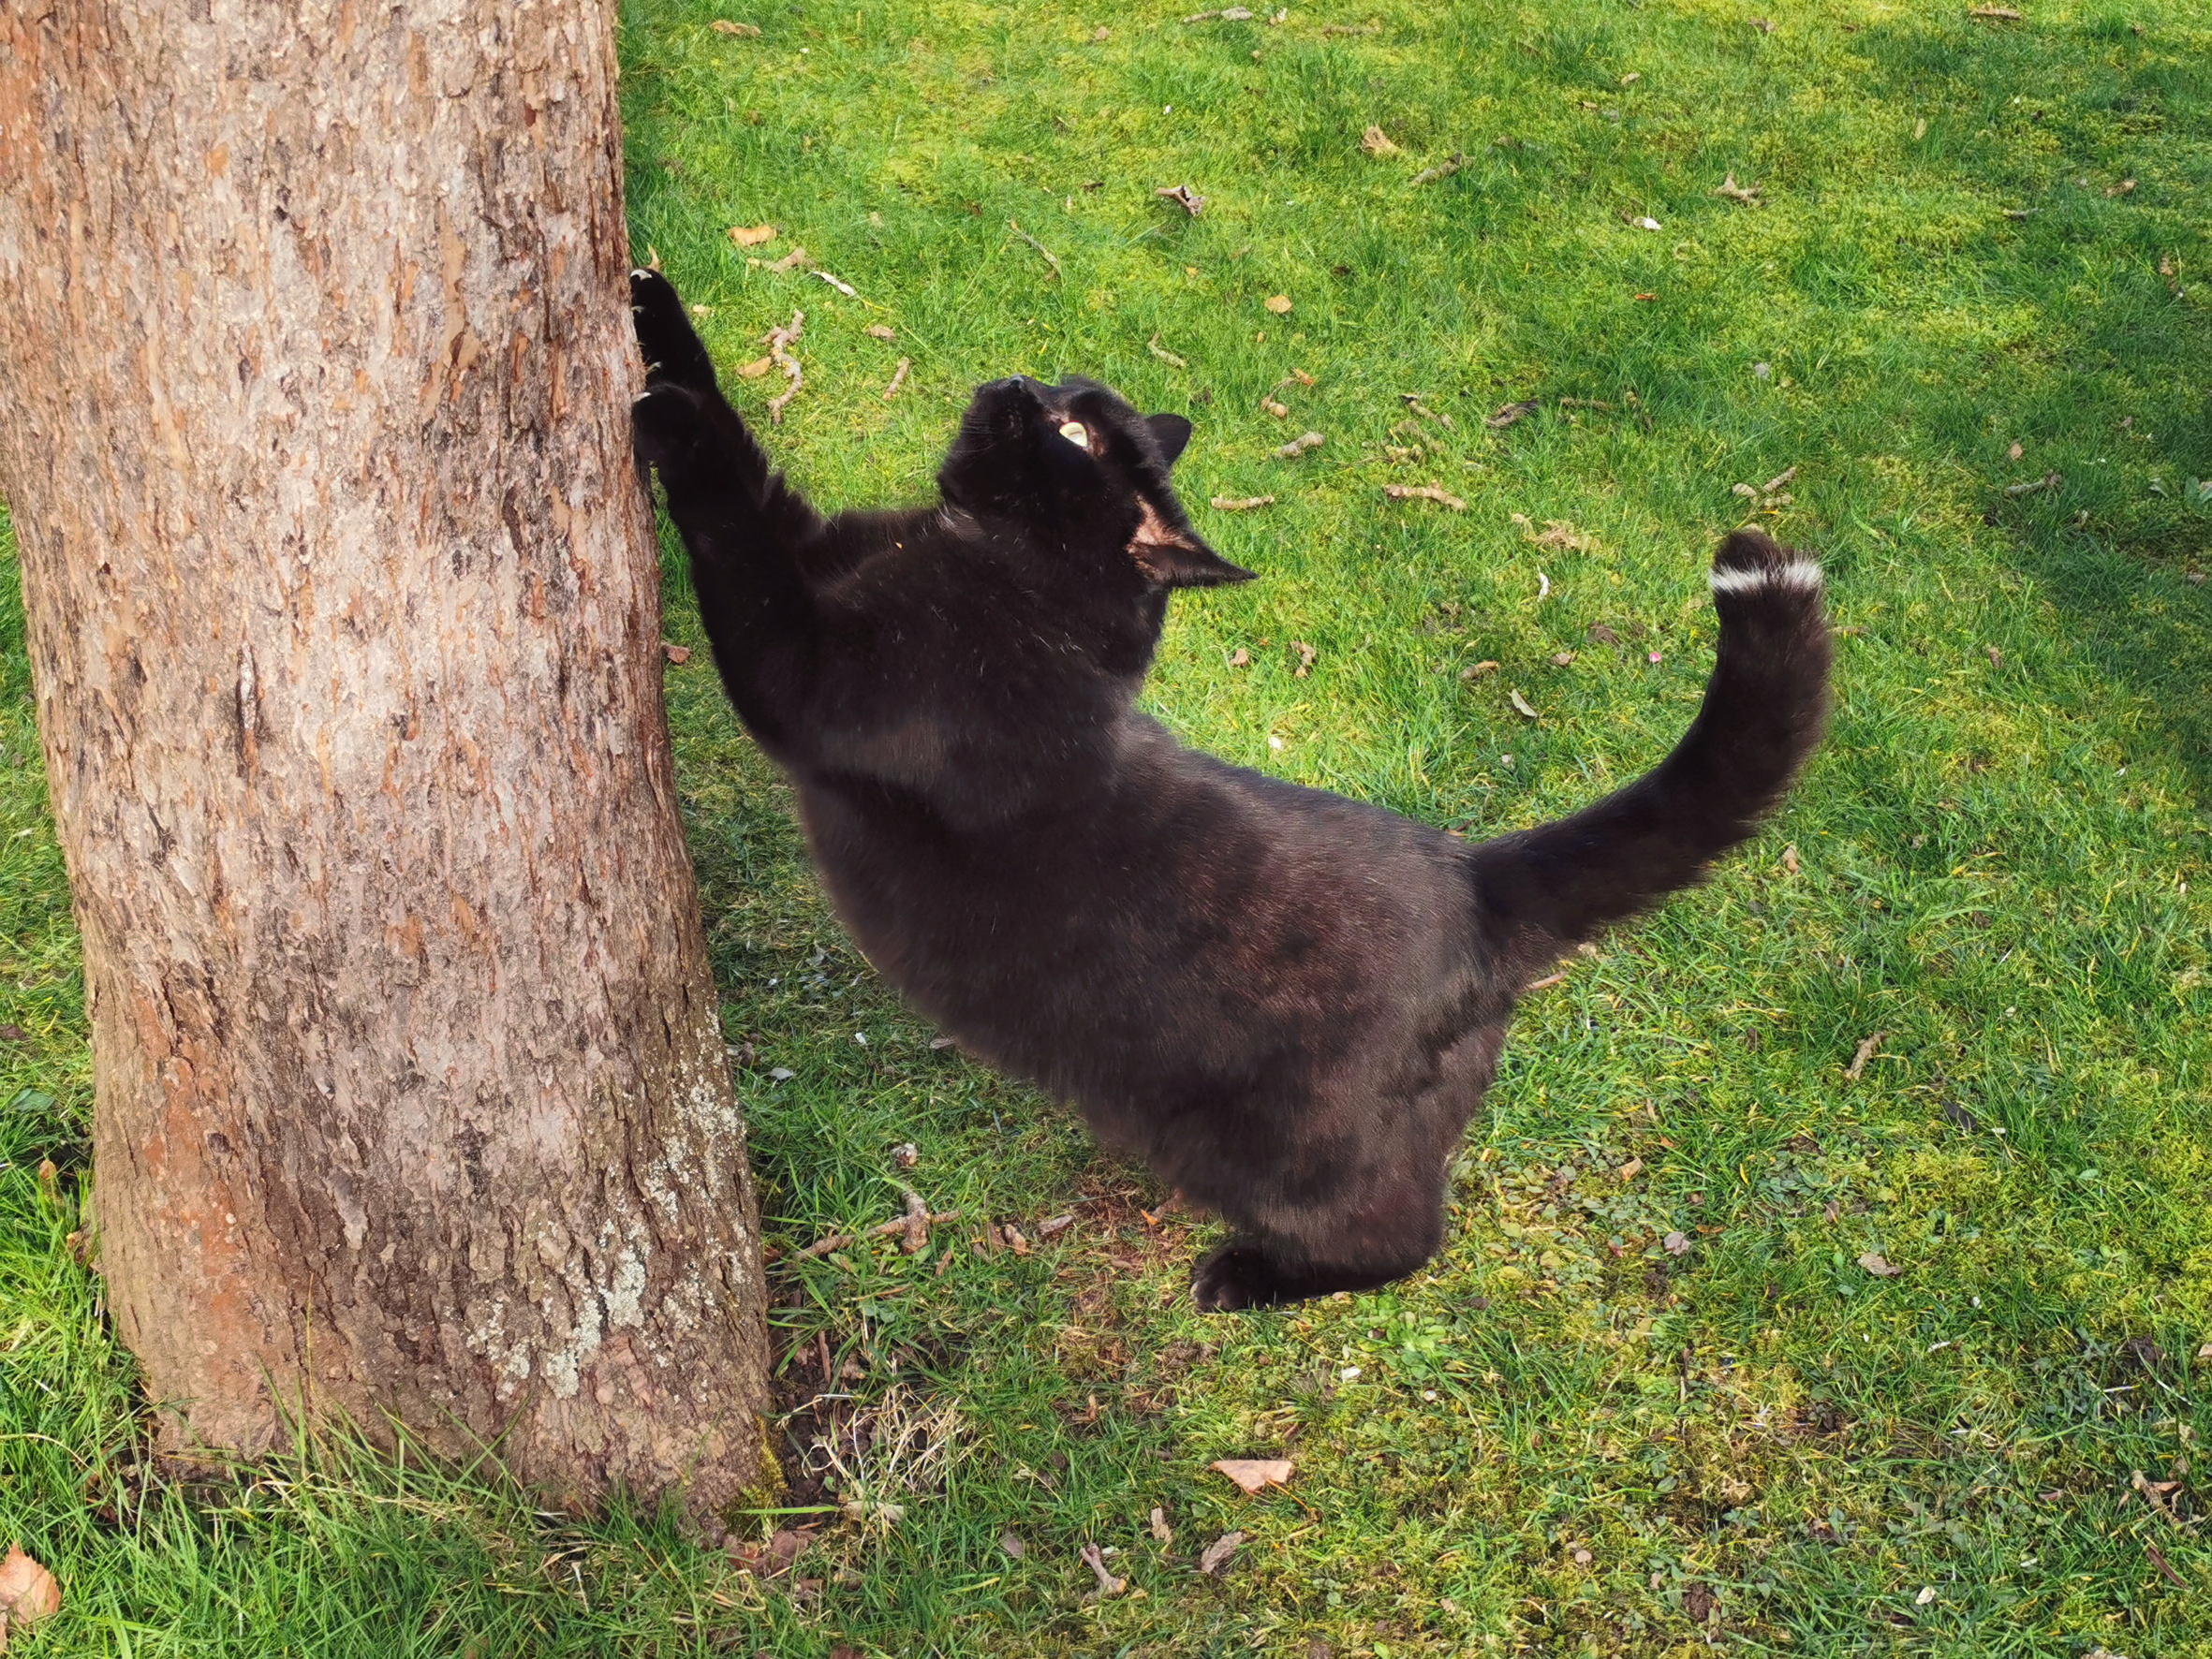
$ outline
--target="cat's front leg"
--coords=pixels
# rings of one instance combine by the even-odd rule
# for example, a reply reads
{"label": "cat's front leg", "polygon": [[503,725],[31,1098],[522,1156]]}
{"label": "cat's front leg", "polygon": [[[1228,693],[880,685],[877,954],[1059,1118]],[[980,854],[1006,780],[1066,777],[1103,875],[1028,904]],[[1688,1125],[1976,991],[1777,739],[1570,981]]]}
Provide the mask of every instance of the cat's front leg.
{"label": "cat's front leg", "polygon": [[1223,1312],[1278,1306],[1343,1291],[1355,1292],[1375,1289],[1414,1272],[1433,1256],[1442,1240],[1441,1202],[1431,1206],[1413,1205],[1336,1218],[1324,1225],[1325,1242],[1312,1255],[1302,1248],[1251,1235],[1233,1239],[1202,1259],[1192,1272],[1192,1295],[1200,1310]]}

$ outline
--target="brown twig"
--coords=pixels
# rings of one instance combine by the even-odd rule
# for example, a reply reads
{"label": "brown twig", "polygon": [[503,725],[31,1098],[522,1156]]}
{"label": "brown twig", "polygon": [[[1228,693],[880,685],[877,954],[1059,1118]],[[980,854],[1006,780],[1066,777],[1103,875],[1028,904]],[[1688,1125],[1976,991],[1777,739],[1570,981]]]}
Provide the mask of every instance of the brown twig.
{"label": "brown twig", "polygon": [[1231,498],[1224,496],[1216,496],[1210,499],[1212,507],[1221,511],[1246,511],[1274,504],[1276,498],[1274,494],[1245,498]]}
{"label": "brown twig", "polygon": [[[794,1260],[818,1257],[854,1242],[857,1237],[878,1237],[906,1232],[911,1237],[909,1230],[917,1216],[910,1209],[908,1213],[865,1229],[861,1234],[844,1233],[831,1234],[794,1253]],[[956,1209],[943,1211],[927,1212],[926,1221],[931,1226],[959,1219],[963,1212]]]}
{"label": "brown twig", "polygon": [[903,357],[898,360],[893,377],[881,395],[884,402],[892,401],[900,389],[907,374],[910,364],[910,359]]}
{"label": "brown twig", "polygon": [[2042,491],[2055,489],[2061,482],[2062,475],[2054,470],[2036,479],[2027,480],[2005,487],[2002,492],[2007,497],[2015,498]]}
{"label": "brown twig", "polygon": [[788,347],[799,339],[804,323],[804,312],[795,309],[790,323],[783,328],[772,330],[766,337],[771,359],[786,372],[789,383],[785,391],[771,399],[768,404],[772,424],[780,425],[784,410],[804,384],[803,371],[797,360],[789,355]]}
{"label": "brown twig", "polygon": [[1867,1063],[1871,1059],[1886,1033],[1882,1031],[1877,1031],[1860,1043],[1857,1047],[1853,1059],[1844,1074],[1848,1079],[1856,1080],[1861,1077]]}
{"label": "brown twig", "polygon": [[1409,187],[1414,187],[1447,177],[1462,169],[1465,165],[1464,154],[1455,152],[1445,161],[1426,169],[1416,174],[1409,182]]}
{"label": "brown twig", "polygon": [[1466,502],[1433,485],[1405,486],[1393,484],[1384,486],[1386,496],[1393,500],[1423,499],[1436,502],[1455,511],[1466,511]]}
{"label": "brown twig", "polygon": [[1065,279],[1059,259],[1035,237],[1021,229],[1017,222],[1010,218],[1008,225],[1016,236],[1040,253],[1050,265],[1054,277]]}

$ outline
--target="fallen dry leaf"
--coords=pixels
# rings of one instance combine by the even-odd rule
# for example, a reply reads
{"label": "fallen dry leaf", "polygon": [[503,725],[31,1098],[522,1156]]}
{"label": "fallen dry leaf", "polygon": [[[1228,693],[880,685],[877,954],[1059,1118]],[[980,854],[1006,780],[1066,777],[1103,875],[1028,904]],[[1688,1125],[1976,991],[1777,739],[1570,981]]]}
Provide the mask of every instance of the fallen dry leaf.
{"label": "fallen dry leaf", "polygon": [[1467,681],[1493,673],[1497,671],[1500,666],[1497,661],[1486,659],[1476,663],[1462,670],[1460,677],[1463,681]]}
{"label": "fallen dry leaf", "polygon": [[1309,449],[1321,446],[1325,441],[1323,434],[1318,432],[1308,431],[1290,442],[1280,447],[1273,452],[1277,458],[1293,459]]}
{"label": "fallen dry leaf", "polygon": [[751,361],[739,365],[735,371],[740,377],[751,379],[759,377],[767,374],[774,365],[774,358],[765,356]]}
{"label": "fallen dry leaf", "polygon": [[1610,645],[1617,644],[1618,637],[1611,627],[1604,624],[1592,624],[1587,630],[1588,637],[1595,642]]}
{"label": "fallen dry leaf", "polygon": [[716,18],[709,25],[715,32],[728,36],[741,37],[759,37],[761,34],[760,28],[754,23]]}
{"label": "fallen dry leaf", "polygon": [[1662,1241],[1662,1248],[1670,1254],[1677,1256],[1687,1254],[1690,1247],[1690,1241],[1683,1234],[1677,1231],[1668,1233]]}
{"label": "fallen dry leaf", "polygon": [[2007,452],[2008,459],[2016,462],[2021,459],[2024,453],[2023,446],[2015,441],[2009,446]]}
{"label": "fallen dry leaf", "polygon": [[887,343],[896,340],[895,330],[882,324],[872,324],[864,331],[871,337]]}
{"label": "fallen dry leaf", "polygon": [[1559,667],[1569,666],[1574,659],[1574,653],[1570,651],[1562,651],[1553,654],[1550,660],[1553,666]]}
{"label": "fallen dry leaf", "polygon": [[1192,217],[1200,216],[1206,203],[1206,198],[1197,193],[1187,184],[1179,184],[1172,187],[1156,188],[1156,196],[1174,202],[1183,208]]}
{"label": "fallen dry leaf", "polygon": [[1785,847],[1779,860],[1786,872],[1792,875],[1798,874],[1801,867],[1799,857],[1795,844],[1790,844]]}
{"label": "fallen dry leaf", "polygon": [[729,239],[738,247],[746,247],[758,245],[773,240],[778,233],[776,228],[770,223],[753,227],[730,227],[727,232]]}
{"label": "fallen dry leaf", "polygon": [[1529,719],[1534,720],[1540,718],[1537,712],[1526,701],[1517,687],[1509,693],[1509,701],[1515,711]]}
{"label": "fallen dry leaf", "polygon": [[1245,1540],[1246,1534],[1241,1532],[1231,1532],[1222,1535],[1202,1551],[1197,1564],[1199,1571],[1209,1576],[1217,1576]]}
{"label": "fallen dry leaf", "polygon": [[2161,1575],[2184,1592],[2189,1592],[2192,1588],[2169,1563],[2156,1544],[2144,1539],[2143,1546],[2146,1554]]}
{"label": "fallen dry leaf", "polygon": [[1731,171],[1726,174],[1722,184],[1715,189],[1711,194],[1745,205],[1755,206],[1760,204],[1760,190],[1758,186],[1738,186]]}
{"label": "fallen dry leaf", "polygon": [[810,257],[804,245],[795,246],[781,258],[768,264],[765,268],[772,271],[782,272],[803,269],[810,263]]}
{"label": "fallen dry leaf", "polygon": [[1262,399],[1262,409],[1276,418],[1286,418],[1290,412],[1288,406],[1271,397]]}
{"label": "fallen dry leaf", "polygon": [[724,1542],[724,1549],[739,1570],[761,1578],[774,1578],[788,1572],[812,1541],[812,1534],[782,1527],[765,1543],[741,1541],[733,1534]]}
{"label": "fallen dry leaf", "polygon": [[1274,504],[1277,498],[1271,494],[1246,498],[1234,498],[1217,496],[1211,498],[1211,506],[1217,510],[1230,511],[1242,511],[1250,510]]}
{"label": "fallen dry leaf", "polygon": [[1869,1251],[1861,1254],[1857,1258],[1858,1263],[1868,1274],[1879,1277],[1897,1277],[1903,1270],[1892,1265],[1880,1253]]}
{"label": "fallen dry leaf", "polygon": [[664,639],[661,642],[661,650],[666,659],[672,664],[681,665],[688,661],[692,653],[691,648],[676,644]]}
{"label": "fallen dry leaf", "polygon": [[901,1169],[909,1169],[916,1167],[920,1159],[919,1150],[916,1143],[909,1141],[893,1146],[892,1155],[895,1167]]}
{"label": "fallen dry leaf", "polygon": [[1770,35],[1775,32],[1776,26],[1771,21],[1764,18],[1756,18],[1749,20],[1749,24],[1761,33]]}
{"label": "fallen dry leaf", "polygon": [[1643,1170],[1644,1165],[1642,1159],[1632,1157],[1616,1170],[1616,1174],[1625,1181],[1632,1179]]}
{"label": "fallen dry leaf", "polygon": [[1290,649],[1298,653],[1300,660],[1292,674],[1294,678],[1305,678],[1318,654],[1317,648],[1301,641],[1293,640],[1289,642]]}
{"label": "fallen dry leaf", "polygon": [[1242,647],[1238,647],[1227,658],[1228,666],[1234,668],[1241,668],[1248,665],[1250,659],[1247,651]]}
{"label": "fallen dry leaf", "polygon": [[1541,405],[1534,399],[1503,404],[1485,418],[1485,426],[1494,429],[1503,429],[1536,412]]}
{"label": "fallen dry leaf", "polygon": [[1993,644],[1983,646],[1984,652],[1995,667],[2002,667],[2002,653],[2000,649]]}
{"label": "fallen dry leaf", "polygon": [[1002,1534],[997,1541],[1001,1550],[1012,1560],[1019,1561],[1025,1558],[1026,1551],[1025,1543],[1018,1534],[1010,1530]]}
{"label": "fallen dry leaf", "polygon": [[1398,501],[1417,499],[1432,501],[1455,511],[1465,511],[1467,503],[1434,485],[1406,486],[1393,484],[1385,486],[1386,498]]}
{"label": "fallen dry leaf", "polygon": [[1292,302],[1287,295],[1277,294],[1267,298],[1263,302],[1265,309],[1277,316],[1288,315],[1292,309]]}
{"label": "fallen dry leaf", "polygon": [[1391,140],[1378,125],[1371,125],[1366,127],[1362,139],[1362,148],[1368,154],[1379,157],[1386,157],[1401,154],[1400,147]]}
{"label": "fallen dry leaf", "polygon": [[1866,1064],[1873,1055],[1886,1033],[1882,1031],[1877,1031],[1858,1044],[1854,1056],[1845,1074],[1848,1079],[1855,1080],[1861,1077]]}
{"label": "fallen dry leaf", "polygon": [[22,1551],[20,1546],[11,1544],[4,1562],[0,1562],[0,1651],[5,1649],[8,1631],[23,1631],[57,1611],[62,1604],[58,1582],[45,1566]]}
{"label": "fallen dry leaf", "polygon": [[1524,534],[1525,541],[1539,548],[1553,551],[1589,551],[1597,546],[1595,538],[1578,531],[1571,522],[1548,520],[1541,533]]}
{"label": "fallen dry leaf", "polygon": [[2109,198],[2125,196],[2133,193],[2137,186],[2137,181],[2131,177],[2105,189],[2104,195]]}
{"label": "fallen dry leaf", "polygon": [[1164,1546],[1172,1545],[1173,1532],[1167,1520],[1162,1507],[1156,1506],[1150,1511],[1149,1529],[1151,1536]]}
{"label": "fallen dry leaf", "polygon": [[1286,1485],[1294,1470],[1290,1460],[1217,1460],[1209,1466],[1223,1475],[1248,1495],[1256,1494],[1269,1485]]}

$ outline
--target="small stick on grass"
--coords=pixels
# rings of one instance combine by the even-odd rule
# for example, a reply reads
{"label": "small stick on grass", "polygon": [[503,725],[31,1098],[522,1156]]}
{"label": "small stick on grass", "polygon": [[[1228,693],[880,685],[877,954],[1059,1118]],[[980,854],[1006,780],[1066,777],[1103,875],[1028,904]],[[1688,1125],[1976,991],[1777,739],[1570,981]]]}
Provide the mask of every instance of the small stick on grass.
{"label": "small stick on grass", "polygon": [[1873,1056],[1886,1034],[1882,1031],[1877,1031],[1858,1045],[1852,1061],[1847,1068],[1845,1075],[1848,1079],[1856,1080],[1861,1077],[1867,1063]]}
{"label": "small stick on grass", "polygon": [[1164,348],[1160,344],[1159,334],[1156,332],[1151,338],[1147,345],[1148,351],[1157,358],[1179,368],[1187,368],[1188,364],[1184,358]]}
{"label": "small stick on grass", "polygon": [[899,390],[908,372],[910,360],[903,356],[898,361],[893,377],[881,395],[884,402],[892,401]]}
{"label": "small stick on grass", "polygon": [[1222,496],[1216,496],[1211,499],[1211,504],[1216,509],[1225,511],[1242,511],[1250,510],[1274,504],[1276,498],[1274,494],[1245,498],[1232,498]]}
{"label": "small stick on grass", "polygon": [[1452,175],[1462,169],[1465,165],[1464,154],[1456,152],[1445,161],[1426,169],[1416,174],[1409,182],[1409,187],[1416,187]]}
{"label": "small stick on grass", "polygon": [[1050,266],[1054,276],[1065,280],[1060,261],[1041,242],[1021,228],[1017,222],[1010,218],[1008,225],[1014,234],[1040,254]]}
{"label": "small stick on grass", "polygon": [[1385,486],[1385,494],[1391,500],[1423,499],[1436,502],[1454,511],[1465,511],[1467,503],[1434,485],[1406,486],[1393,484]]}
{"label": "small stick on grass", "polygon": [[804,385],[803,372],[797,360],[789,354],[788,347],[800,337],[804,322],[804,313],[795,308],[790,324],[771,331],[766,338],[772,360],[786,372],[789,382],[786,390],[771,400],[768,404],[772,425],[779,425],[785,408]]}
{"label": "small stick on grass", "polygon": [[2061,480],[2061,475],[2056,471],[2047,473],[2038,479],[2027,480],[2005,487],[2002,493],[2009,498],[2015,498],[2039,492],[2057,488]]}
{"label": "small stick on grass", "polygon": [[[879,1237],[908,1231],[915,1216],[907,1214],[865,1229],[859,1235],[845,1233],[831,1234],[794,1253],[794,1259],[806,1259],[823,1255],[852,1243],[857,1237]],[[927,1213],[927,1223],[932,1226],[959,1219],[963,1211],[956,1209]]]}

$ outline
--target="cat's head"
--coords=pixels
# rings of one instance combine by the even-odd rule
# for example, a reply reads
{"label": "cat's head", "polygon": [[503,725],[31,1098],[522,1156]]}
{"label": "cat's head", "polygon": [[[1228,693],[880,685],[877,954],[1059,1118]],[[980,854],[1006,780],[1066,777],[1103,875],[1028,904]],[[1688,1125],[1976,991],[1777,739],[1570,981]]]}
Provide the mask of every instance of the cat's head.
{"label": "cat's head", "polygon": [[937,478],[947,504],[980,517],[1013,521],[1046,547],[1097,549],[1104,537],[1113,557],[1125,559],[1155,588],[1210,586],[1250,580],[1253,574],[1220,558],[1194,531],[1170,483],[1170,469],[1190,437],[1191,423],[1175,414],[1143,416],[1111,389],[1086,379],[1071,376],[1054,387],[1019,375],[979,388]]}

